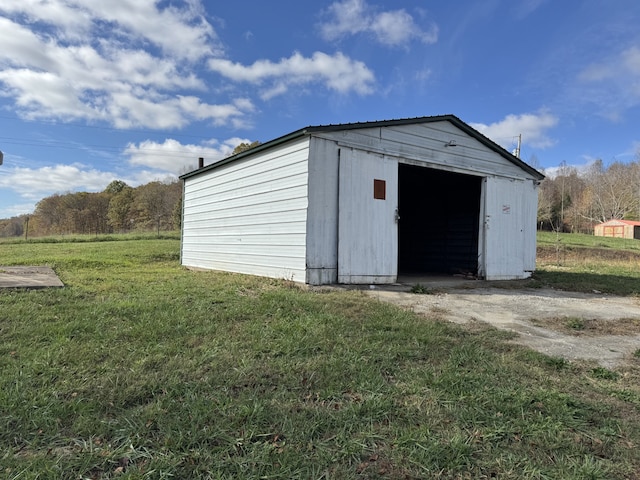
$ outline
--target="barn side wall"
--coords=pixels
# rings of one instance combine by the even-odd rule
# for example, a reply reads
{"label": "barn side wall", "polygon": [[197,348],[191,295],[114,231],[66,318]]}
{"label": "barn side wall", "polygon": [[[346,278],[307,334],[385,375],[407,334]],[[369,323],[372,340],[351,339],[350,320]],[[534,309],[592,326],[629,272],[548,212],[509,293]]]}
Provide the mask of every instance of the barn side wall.
{"label": "barn side wall", "polygon": [[289,279],[300,282],[306,282],[306,240],[309,137],[293,141],[185,179],[184,189],[183,228],[181,251],[182,264],[186,266]]}

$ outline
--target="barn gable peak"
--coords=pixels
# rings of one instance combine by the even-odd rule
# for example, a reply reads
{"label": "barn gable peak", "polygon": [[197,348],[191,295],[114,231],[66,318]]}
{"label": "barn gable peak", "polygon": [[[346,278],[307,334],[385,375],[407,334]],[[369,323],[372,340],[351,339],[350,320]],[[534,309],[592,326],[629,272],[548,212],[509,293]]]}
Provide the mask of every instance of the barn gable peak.
{"label": "barn gable peak", "polygon": [[430,116],[374,121],[308,126],[261,144],[254,148],[229,157],[180,176],[181,180],[240,159],[275,147],[289,141],[306,136],[315,136],[324,133],[331,133],[362,129],[380,128],[410,125],[426,124],[447,121],[491,150],[534,177],[539,181],[543,179],[544,175],[469,125],[453,114]]}

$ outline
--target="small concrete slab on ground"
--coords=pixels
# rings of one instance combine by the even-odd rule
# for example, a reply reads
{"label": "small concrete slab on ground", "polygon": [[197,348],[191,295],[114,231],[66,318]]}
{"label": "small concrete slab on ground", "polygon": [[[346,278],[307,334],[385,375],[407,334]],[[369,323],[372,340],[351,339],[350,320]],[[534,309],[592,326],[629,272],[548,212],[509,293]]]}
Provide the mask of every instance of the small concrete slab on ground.
{"label": "small concrete slab on ground", "polygon": [[32,289],[56,287],[64,287],[64,285],[53,270],[49,267],[43,266],[0,266],[0,288],[23,288]]}

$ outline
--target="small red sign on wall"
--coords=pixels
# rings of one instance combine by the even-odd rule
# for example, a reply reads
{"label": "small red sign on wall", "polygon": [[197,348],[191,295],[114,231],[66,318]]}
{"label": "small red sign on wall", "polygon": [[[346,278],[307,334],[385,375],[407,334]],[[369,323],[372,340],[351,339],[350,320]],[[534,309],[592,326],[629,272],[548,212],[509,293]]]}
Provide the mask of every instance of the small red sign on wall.
{"label": "small red sign on wall", "polygon": [[386,181],[384,180],[374,179],[374,199],[378,199],[385,200],[386,198]]}

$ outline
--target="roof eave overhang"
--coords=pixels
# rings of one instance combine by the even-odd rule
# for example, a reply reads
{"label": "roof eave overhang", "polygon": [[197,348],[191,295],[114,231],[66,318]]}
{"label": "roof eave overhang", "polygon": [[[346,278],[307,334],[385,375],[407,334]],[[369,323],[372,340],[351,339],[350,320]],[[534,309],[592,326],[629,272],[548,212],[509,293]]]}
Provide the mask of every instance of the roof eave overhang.
{"label": "roof eave overhang", "polygon": [[454,115],[448,115],[450,122],[477,140],[484,145],[533,176],[536,180],[540,181],[544,179],[545,175],[529,165],[481,133],[464,122]]}

